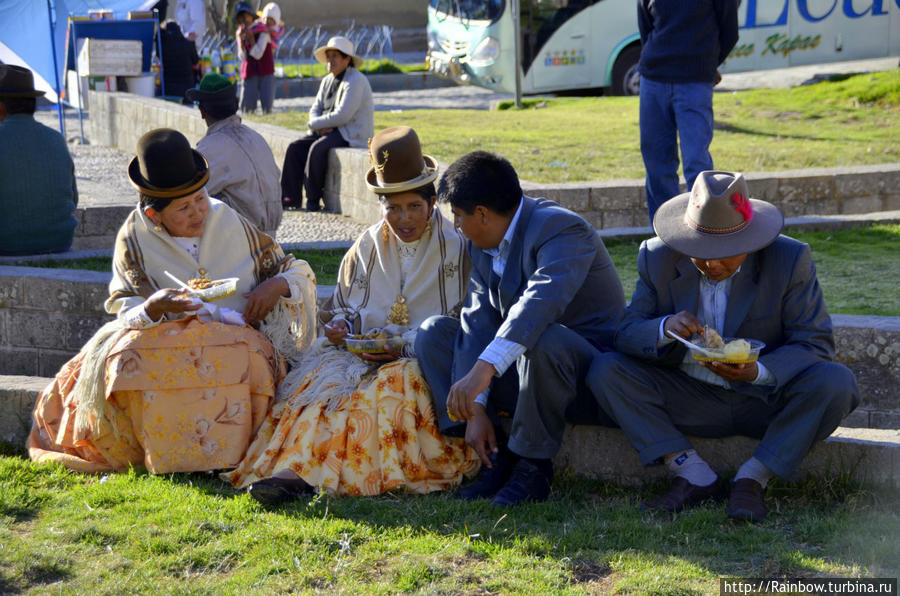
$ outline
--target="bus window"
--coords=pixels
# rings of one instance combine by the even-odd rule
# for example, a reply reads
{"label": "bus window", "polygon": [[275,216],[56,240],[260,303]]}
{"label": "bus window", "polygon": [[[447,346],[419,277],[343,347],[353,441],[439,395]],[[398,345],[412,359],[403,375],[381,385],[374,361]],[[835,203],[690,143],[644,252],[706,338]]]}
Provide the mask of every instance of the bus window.
{"label": "bus window", "polygon": [[522,66],[523,72],[527,72],[535,58],[540,55],[541,49],[554,33],[567,21],[581,11],[596,3],[599,0],[521,0],[523,49],[522,54],[523,62]]}
{"label": "bus window", "polygon": [[457,18],[463,21],[472,20],[494,22],[502,15],[504,7],[505,0],[430,0],[430,5],[435,11],[444,15]]}

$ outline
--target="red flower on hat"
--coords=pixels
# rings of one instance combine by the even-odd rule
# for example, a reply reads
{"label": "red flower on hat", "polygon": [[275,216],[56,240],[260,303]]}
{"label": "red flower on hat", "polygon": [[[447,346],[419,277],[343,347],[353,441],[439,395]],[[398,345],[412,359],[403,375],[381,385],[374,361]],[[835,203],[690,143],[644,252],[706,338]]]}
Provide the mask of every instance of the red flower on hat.
{"label": "red flower on hat", "polygon": [[744,218],[745,222],[749,223],[753,217],[753,209],[749,200],[740,193],[734,193],[731,197],[731,201],[736,211],[738,211]]}

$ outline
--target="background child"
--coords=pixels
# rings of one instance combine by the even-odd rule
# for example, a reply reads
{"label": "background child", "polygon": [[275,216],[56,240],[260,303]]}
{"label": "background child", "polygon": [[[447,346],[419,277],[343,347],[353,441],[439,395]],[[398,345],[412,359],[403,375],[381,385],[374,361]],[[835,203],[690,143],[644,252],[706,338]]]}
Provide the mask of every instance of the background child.
{"label": "background child", "polygon": [[271,35],[263,19],[257,19],[249,2],[241,1],[235,5],[235,20],[238,25],[236,33],[238,52],[241,63],[240,75],[243,82],[241,93],[240,106],[242,113],[255,111],[258,99],[265,114],[271,112],[274,99],[274,49],[271,43]]}

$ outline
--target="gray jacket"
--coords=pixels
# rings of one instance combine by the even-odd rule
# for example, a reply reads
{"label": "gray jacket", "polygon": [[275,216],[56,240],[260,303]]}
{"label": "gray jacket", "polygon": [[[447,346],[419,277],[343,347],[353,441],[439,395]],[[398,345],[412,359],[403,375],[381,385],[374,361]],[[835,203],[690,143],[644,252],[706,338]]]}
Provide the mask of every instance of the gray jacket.
{"label": "gray jacket", "polygon": [[578,333],[598,348],[610,349],[616,327],[622,316],[625,304],[621,282],[601,238],[594,228],[578,215],[547,199],[536,199],[525,196],[504,272],[499,281],[497,300],[491,301],[489,282],[492,275],[492,256],[469,244],[472,264],[467,301],[461,312],[463,332],[458,340],[455,366],[470,367],[496,335],[531,349],[549,324],[559,323]]}
{"label": "gray jacket", "polygon": [[210,175],[206,187],[209,195],[218,198],[233,208],[260,230],[274,237],[282,217],[280,173],[270,148],[262,136],[242,123],[239,116],[234,115],[210,125],[206,134],[197,144],[197,149],[208,160]]}
{"label": "gray jacket", "polygon": [[355,68],[349,67],[338,87],[334,110],[329,113],[324,114],[324,98],[334,79],[333,75],[329,74],[322,80],[314,103],[310,108],[308,126],[311,133],[327,128],[337,128],[341,135],[350,147],[367,147],[368,141],[374,134],[374,106],[371,88],[367,78]]}
{"label": "gray jacket", "polygon": [[[780,390],[798,374],[815,363],[833,360],[834,344],[831,320],[826,308],[808,245],[782,235],[770,246],[748,255],[734,279],[726,311],[723,336],[759,339],[766,344],[759,359],[776,378],[777,386],[765,387],[746,383],[734,384],[735,391],[764,398]],[[655,237],[642,243],[638,259],[639,279],[631,302],[617,331],[614,347],[622,353],[677,366],[684,356],[685,347],[677,343],[660,353],[656,351],[661,318],[685,310],[696,314],[699,297],[699,273],[688,257],[673,251]]]}

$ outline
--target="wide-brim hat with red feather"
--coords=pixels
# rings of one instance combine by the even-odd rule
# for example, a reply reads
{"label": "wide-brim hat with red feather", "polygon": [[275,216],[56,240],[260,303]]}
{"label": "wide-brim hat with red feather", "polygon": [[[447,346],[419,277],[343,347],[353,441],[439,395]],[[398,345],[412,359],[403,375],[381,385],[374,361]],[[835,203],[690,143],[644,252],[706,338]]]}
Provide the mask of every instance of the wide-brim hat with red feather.
{"label": "wide-brim hat with red feather", "polygon": [[778,236],[783,228],[784,218],[779,209],[766,201],[750,198],[747,182],[742,174],[719,171],[704,171],[698,175],[690,191],[679,195],[663,203],[658,209],[653,220],[654,230],[661,240],[672,249],[688,256],[700,259],[721,259],[757,251],[771,244]]}

